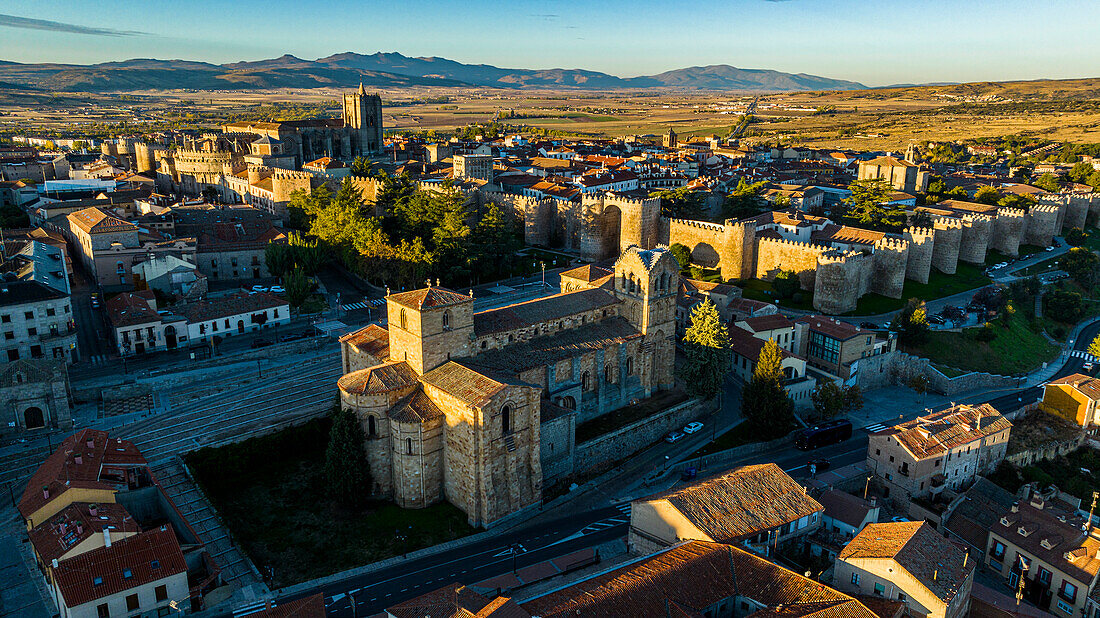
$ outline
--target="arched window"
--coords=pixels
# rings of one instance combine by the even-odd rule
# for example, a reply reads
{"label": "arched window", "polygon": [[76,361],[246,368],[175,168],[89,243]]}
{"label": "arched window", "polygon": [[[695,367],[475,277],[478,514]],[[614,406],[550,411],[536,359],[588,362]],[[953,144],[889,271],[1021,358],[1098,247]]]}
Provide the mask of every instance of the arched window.
{"label": "arched window", "polygon": [[407,454],[412,455],[413,453],[413,446],[412,439],[407,437],[406,442]]}
{"label": "arched window", "polygon": [[575,399],[571,396],[565,396],[561,401],[562,407],[572,410],[576,410],[576,403]]}
{"label": "arched window", "polygon": [[368,437],[376,437],[377,435],[376,417],[373,414],[368,417]]}
{"label": "arched window", "polygon": [[626,361],[626,369],[628,375],[634,375],[634,362],[632,357],[628,357]]}
{"label": "arched window", "polygon": [[399,323],[401,328],[407,330],[408,326],[407,321],[407,315],[405,309],[401,308],[399,316]]}
{"label": "arched window", "polygon": [[605,365],[604,376],[605,382],[609,383],[613,383],[613,366],[609,363]]}
{"label": "arched window", "polygon": [[445,311],[442,315],[442,326],[444,330],[450,329],[450,316],[449,311]]}
{"label": "arched window", "polygon": [[512,431],[510,414],[511,415],[510,405],[504,405],[501,411],[501,417],[502,435],[507,435]]}
{"label": "arched window", "polygon": [[590,388],[590,375],[588,371],[582,373],[581,379],[582,391],[588,391]]}

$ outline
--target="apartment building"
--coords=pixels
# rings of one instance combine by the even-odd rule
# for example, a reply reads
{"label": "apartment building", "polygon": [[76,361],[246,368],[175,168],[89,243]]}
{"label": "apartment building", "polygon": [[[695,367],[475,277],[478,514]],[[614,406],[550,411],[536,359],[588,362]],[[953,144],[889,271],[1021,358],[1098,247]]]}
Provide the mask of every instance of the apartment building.
{"label": "apartment building", "polygon": [[1063,418],[1084,428],[1094,431],[1100,423],[1100,415],[1098,415],[1098,403],[1100,403],[1100,379],[1078,373],[1049,381],[1044,387],[1044,393],[1040,406],[1042,410]]}
{"label": "apartment building", "polygon": [[847,322],[818,315],[812,315],[800,318],[795,321],[802,331],[797,337],[798,348],[795,352],[805,358],[810,365],[845,380],[853,377],[858,370],[858,360],[893,350],[896,340],[892,333],[885,339],[878,339],[875,332],[857,327]]}
{"label": "apartment building", "polygon": [[40,281],[18,279],[16,274],[8,272],[0,280],[0,355],[0,359],[8,361],[23,359],[57,359],[69,364],[78,360],[77,337],[70,299],[68,295]]}

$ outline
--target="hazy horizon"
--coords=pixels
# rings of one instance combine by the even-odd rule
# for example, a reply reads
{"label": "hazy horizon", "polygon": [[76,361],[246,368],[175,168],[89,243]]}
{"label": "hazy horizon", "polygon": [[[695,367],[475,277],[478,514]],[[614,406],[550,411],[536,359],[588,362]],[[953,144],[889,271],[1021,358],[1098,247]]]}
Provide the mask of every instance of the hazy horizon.
{"label": "hazy horizon", "polygon": [[856,81],[871,86],[907,83],[998,81],[1097,77],[1100,60],[1100,12],[1090,3],[1061,0],[1033,4],[1019,0],[971,2],[963,6],[942,0],[918,3],[889,0],[751,0],[699,3],[671,11],[654,0],[592,4],[571,0],[499,3],[409,0],[401,4],[367,7],[351,0],[335,0],[312,12],[307,5],[285,0],[195,1],[170,5],[120,1],[107,11],[85,2],[58,0],[47,5],[23,0],[10,0],[0,12],[0,60],[30,63],[51,62],[85,64],[141,58],[193,60],[218,64],[272,58],[287,54],[310,60],[348,51],[365,54],[391,50],[407,56],[436,56],[465,63],[520,69],[584,69],[624,77],[650,75],[691,66],[726,64],[745,69],[767,69]]}

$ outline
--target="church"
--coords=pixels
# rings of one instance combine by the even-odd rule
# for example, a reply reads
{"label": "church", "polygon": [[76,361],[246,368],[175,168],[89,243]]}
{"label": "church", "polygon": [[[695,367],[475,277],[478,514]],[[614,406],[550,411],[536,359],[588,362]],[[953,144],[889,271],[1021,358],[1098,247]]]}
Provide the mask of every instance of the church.
{"label": "church", "polygon": [[337,381],[342,406],[355,412],[363,426],[374,496],[391,498],[402,508],[423,508],[444,499],[465,512],[471,525],[487,526],[540,503],[543,484],[571,473],[576,425],[674,386],[675,310],[680,268],[666,247],[644,250],[632,245],[619,256],[612,271],[590,265],[562,273],[562,294],[474,313],[472,296],[435,286],[387,295],[388,329],[374,324],[341,338],[344,375]]}

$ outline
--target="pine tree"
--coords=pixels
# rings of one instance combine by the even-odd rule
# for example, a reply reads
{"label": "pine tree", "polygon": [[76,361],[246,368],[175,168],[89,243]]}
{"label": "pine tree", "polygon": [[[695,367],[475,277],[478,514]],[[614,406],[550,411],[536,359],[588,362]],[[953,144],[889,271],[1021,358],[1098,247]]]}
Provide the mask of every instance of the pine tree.
{"label": "pine tree", "polygon": [[771,439],[779,437],[787,433],[793,424],[793,402],[787,394],[782,384],[784,376],[781,364],[782,356],[780,349],[773,339],[769,339],[763,347],[750,381],[742,390],[742,415],[753,427],[762,439]]}
{"label": "pine tree", "polygon": [[329,492],[331,496],[345,506],[356,506],[361,504],[370,487],[370,476],[364,448],[365,435],[357,417],[350,409],[340,409],[335,412],[326,453],[326,458],[324,470]]}
{"label": "pine tree", "polygon": [[694,308],[691,315],[691,325],[687,330],[683,340],[685,347],[685,361],[680,373],[689,394],[710,399],[718,394],[731,367],[732,359],[730,345],[729,334],[719,315],[716,305],[708,298]]}

